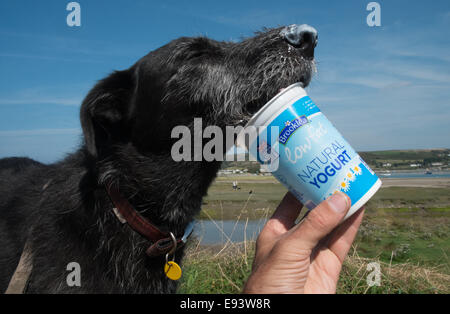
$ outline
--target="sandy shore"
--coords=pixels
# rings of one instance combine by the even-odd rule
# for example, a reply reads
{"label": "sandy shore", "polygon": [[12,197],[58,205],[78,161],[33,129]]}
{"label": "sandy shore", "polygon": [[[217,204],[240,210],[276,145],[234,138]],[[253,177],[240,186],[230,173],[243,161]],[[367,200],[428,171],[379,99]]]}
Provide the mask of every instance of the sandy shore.
{"label": "sandy shore", "polygon": [[442,187],[446,188],[450,187],[450,178],[381,178],[383,183],[382,187],[391,187],[395,186],[410,187]]}

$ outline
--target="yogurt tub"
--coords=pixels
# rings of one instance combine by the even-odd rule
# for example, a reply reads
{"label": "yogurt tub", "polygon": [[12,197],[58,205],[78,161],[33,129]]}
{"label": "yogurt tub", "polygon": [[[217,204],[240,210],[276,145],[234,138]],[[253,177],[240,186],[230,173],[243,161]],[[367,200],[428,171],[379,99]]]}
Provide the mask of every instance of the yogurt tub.
{"label": "yogurt tub", "polygon": [[248,150],[251,156],[260,162],[306,207],[311,210],[334,193],[340,191],[346,193],[351,200],[352,205],[345,218],[349,217],[364,205],[377,191],[381,186],[381,181],[336,129],[309,97],[303,88],[301,82],[290,86],[283,90],[272,99],[253,116],[244,129],[237,137],[237,146]]}

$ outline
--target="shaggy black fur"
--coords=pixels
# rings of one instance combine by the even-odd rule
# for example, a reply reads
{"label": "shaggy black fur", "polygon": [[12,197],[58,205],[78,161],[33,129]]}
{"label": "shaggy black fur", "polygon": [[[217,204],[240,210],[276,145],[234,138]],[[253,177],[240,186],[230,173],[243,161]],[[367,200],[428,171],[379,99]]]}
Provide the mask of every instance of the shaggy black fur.
{"label": "shaggy black fur", "polygon": [[[202,117],[204,126],[213,125],[223,126],[242,124],[259,108],[282,89],[295,82],[309,83],[314,69],[314,62],[312,53],[290,46],[280,35],[280,28],[265,30],[239,42],[219,42],[204,37],[192,38],[179,38],[148,54],[127,70],[115,72],[101,81],[89,92],[81,107],[81,118],[84,140],[79,150],[58,163],[43,165],[28,159],[0,159],[0,292],[5,291],[27,239],[30,243],[33,259],[33,271],[28,291],[32,293],[168,293],[176,291],[176,283],[166,278],[163,273],[164,257],[150,258],[145,255],[148,241],[119,222],[112,212],[112,205],[104,189],[104,183],[110,181],[117,185],[133,206],[156,225],[180,235],[200,210],[202,199],[220,167],[221,162],[174,162],[170,156],[171,147],[176,140],[170,137],[173,126],[186,125],[193,129],[193,117]],[[72,261],[81,265],[81,287],[70,287],[66,284],[67,266]],[[180,263],[183,253],[183,249],[176,252],[176,260]]]}

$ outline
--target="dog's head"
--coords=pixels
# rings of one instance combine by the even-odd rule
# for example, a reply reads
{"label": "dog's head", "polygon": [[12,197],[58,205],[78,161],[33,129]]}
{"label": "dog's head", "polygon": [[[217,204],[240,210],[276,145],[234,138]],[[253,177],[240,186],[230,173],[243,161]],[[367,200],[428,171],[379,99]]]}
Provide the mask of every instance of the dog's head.
{"label": "dog's head", "polygon": [[119,144],[130,143],[141,153],[165,150],[172,145],[171,132],[172,128],[178,125],[192,126],[194,117],[203,118],[203,126],[213,124],[221,126],[242,124],[263,105],[283,88],[297,82],[302,82],[305,87],[309,84],[314,70],[314,49],[317,43],[317,33],[314,28],[306,25],[291,25],[291,26],[265,30],[239,42],[218,42],[205,37],[189,38],[179,38],[158,49],[151,52],[140,60],[128,70],[115,72],[97,84],[86,97],[81,108],[81,121],[86,143],[89,153],[96,157],[104,156]]}

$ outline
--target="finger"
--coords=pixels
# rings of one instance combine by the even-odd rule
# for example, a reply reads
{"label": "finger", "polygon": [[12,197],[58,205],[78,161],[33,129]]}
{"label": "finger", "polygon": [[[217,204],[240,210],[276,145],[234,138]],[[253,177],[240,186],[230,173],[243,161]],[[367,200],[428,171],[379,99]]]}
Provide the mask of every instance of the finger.
{"label": "finger", "polygon": [[283,199],[277,208],[272,216],[268,221],[264,229],[272,234],[277,235],[283,234],[292,228],[295,224],[295,222],[301,211],[303,206],[303,204],[297,200],[295,196],[289,192],[288,192]]}
{"label": "finger", "polygon": [[311,211],[308,215],[297,227],[293,228],[291,234],[285,239],[300,250],[312,250],[319,242],[323,238],[331,232],[343,219],[351,206],[351,202],[348,196],[341,192],[339,192],[334,194],[325,201],[324,201]]}
{"label": "finger", "polygon": [[319,244],[314,250],[314,252],[311,256],[312,264],[314,268],[320,269],[320,272],[326,273],[332,282],[338,282],[340,272],[344,260],[347,255],[350,248],[357,233],[358,228],[362,220],[364,211],[363,208],[349,218],[328,235],[328,241],[323,241],[323,245]]}
{"label": "finger", "polygon": [[334,231],[332,233],[330,239],[328,243],[328,247],[338,258],[342,263],[347,255],[356,236],[364,215],[364,208],[355,213]]}

